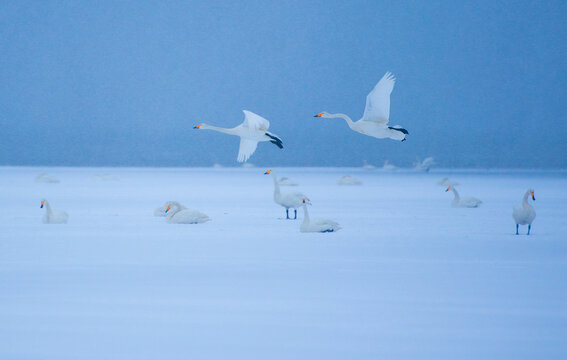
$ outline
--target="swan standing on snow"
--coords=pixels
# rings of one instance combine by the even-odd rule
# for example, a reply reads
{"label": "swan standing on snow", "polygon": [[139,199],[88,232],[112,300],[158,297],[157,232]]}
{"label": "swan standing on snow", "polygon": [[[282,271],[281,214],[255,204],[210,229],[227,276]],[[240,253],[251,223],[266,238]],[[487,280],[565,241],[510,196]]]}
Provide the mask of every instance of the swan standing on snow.
{"label": "swan standing on snow", "polygon": [[321,218],[317,218],[311,219],[308,212],[307,205],[311,205],[308,199],[302,198],[302,205],[304,212],[304,216],[302,224],[300,226],[300,232],[332,232],[337,231],[341,229],[340,225],[336,222],[332,220]]}
{"label": "swan standing on snow", "polygon": [[524,194],[522,203],[515,206],[512,214],[516,224],[516,236],[518,233],[519,225],[528,225],[527,235],[530,235],[531,225],[536,216],[536,213],[533,207],[528,202],[528,197],[531,196],[533,201],[535,201],[534,189],[528,189]]}
{"label": "swan standing on snow", "polygon": [[313,117],[332,118],[343,118],[351,129],[365,135],[371,136],[377,138],[390,138],[396,140],[405,141],[408,131],[397,125],[392,127],[388,126],[390,109],[390,95],[393,89],[395,82],[394,76],[388,71],[367,96],[366,101],[366,105],[363,116],[360,120],[353,122],[347,115],[339,113],[333,114],[322,112]]}
{"label": "swan standing on snow", "polygon": [[42,198],[40,208],[46,207],[46,211],[43,219],[43,223],[48,224],[60,224],[67,223],[68,219],[68,215],[65,211],[52,209],[48,201]]}
{"label": "swan standing on snow", "polygon": [[179,203],[175,201],[170,201],[166,203],[167,206],[165,211],[167,219],[167,222],[171,223],[186,224],[192,224],[203,223],[211,220],[207,215],[200,212],[196,210],[186,208]]}
{"label": "swan standing on snow", "polygon": [[243,110],[245,117],[245,119],[243,123],[233,128],[224,128],[202,124],[196,125],[193,129],[205,129],[212,130],[240,137],[240,146],[237,161],[240,162],[245,162],[255,151],[259,142],[269,141],[277,146],[281,149],[283,147],[281,139],[276,135],[267,131],[269,127],[269,121],[262,117],[247,110]]}
{"label": "swan standing on snow", "polygon": [[436,164],[434,158],[432,157],[427,157],[421,162],[418,158],[416,163],[414,163],[414,168],[416,171],[425,172],[429,172],[429,171],[431,167],[432,166]]}
{"label": "swan standing on snow", "polygon": [[282,206],[286,209],[286,219],[291,219],[289,216],[289,210],[290,208],[294,209],[294,220],[297,219],[297,208],[303,204],[302,199],[310,200],[302,193],[298,192],[281,192],[279,184],[277,178],[275,174],[272,170],[268,170],[263,174],[271,174],[274,182],[274,202]]}
{"label": "swan standing on snow", "polygon": [[460,207],[475,208],[479,206],[482,202],[482,201],[474,197],[465,197],[461,198],[454,186],[448,186],[446,190],[446,192],[450,190],[452,190],[454,194],[454,198],[452,202],[452,207]]}

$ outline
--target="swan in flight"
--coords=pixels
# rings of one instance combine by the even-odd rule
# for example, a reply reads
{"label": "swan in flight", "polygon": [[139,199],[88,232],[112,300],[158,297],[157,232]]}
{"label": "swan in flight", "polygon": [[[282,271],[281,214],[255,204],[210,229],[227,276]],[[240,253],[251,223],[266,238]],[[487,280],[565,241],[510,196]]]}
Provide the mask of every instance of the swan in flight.
{"label": "swan in flight", "polygon": [[194,224],[203,223],[211,220],[207,215],[200,212],[196,210],[186,208],[179,203],[175,201],[168,201],[166,204],[167,206],[165,211],[168,223],[189,224]]}
{"label": "swan in flight", "polygon": [[522,204],[517,204],[513,209],[513,214],[512,214],[516,224],[516,235],[518,235],[519,225],[528,225],[527,235],[530,235],[531,225],[536,216],[536,213],[533,207],[528,203],[528,199],[531,195],[532,200],[535,201],[534,189],[529,189],[524,193]]}
{"label": "swan in flight", "polygon": [[448,186],[446,190],[445,189],[446,192],[450,190],[452,190],[454,194],[454,198],[451,203],[452,207],[460,207],[475,208],[479,206],[482,202],[482,201],[474,197],[465,197],[461,198],[454,186]]}
{"label": "swan in flight", "polygon": [[283,148],[282,140],[276,135],[267,131],[269,127],[269,121],[262,117],[247,110],[243,110],[245,117],[245,119],[243,123],[233,128],[223,128],[205,124],[201,124],[194,126],[194,129],[205,129],[212,130],[240,137],[240,146],[237,161],[239,162],[243,162],[247,161],[257,148],[258,142],[269,141],[279,147],[280,149]]}
{"label": "swan in flight", "polygon": [[65,211],[52,209],[48,201],[42,198],[40,208],[46,208],[45,214],[43,218],[43,223],[48,224],[60,224],[67,223],[68,219],[68,215]]}
{"label": "swan in flight", "polygon": [[340,225],[336,222],[332,220],[321,218],[315,218],[311,219],[308,212],[307,205],[311,205],[308,199],[304,198],[302,200],[302,205],[304,212],[304,216],[302,224],[300,226],[300,232],[333,232],[337,231],[341,229]]}
{"label": "swan in flight", "polygon": [[340,185],[362,185],[362,181],[356,178],[351,175],[345,175],[343,176],[337,180],[337,184]]}
{"label": "swan in flight", "polygon": [[354,122],[347,115],[339,113],[333,114],[322,112],[313,117],[332,118],[343,118],[351,129],[365,135],[371,136],[377,138],[390,138],[396,140],[405,141],[408,131],[400,126],[388,126],[390,109],[390,95],[393,89],[395,82],[393,74],[387,72],[367,96],[366,101],[366,105],[363,116],[360,120]]}
{"label": "swan in flight", "polygon": [[275,174],[272,170],[268,170],[263,174],[271,174],[273,179],[274,185],[274,202],[280,205],[286,209],[286,219],[291,219],[289,216],[289,210],[290,208],[294,209],[294,219],[297,219],[297,208],[303,205],[302,199],[306,199],[309,200],[303,193],[299,192],[281,192],[279,183],[277,178]]}

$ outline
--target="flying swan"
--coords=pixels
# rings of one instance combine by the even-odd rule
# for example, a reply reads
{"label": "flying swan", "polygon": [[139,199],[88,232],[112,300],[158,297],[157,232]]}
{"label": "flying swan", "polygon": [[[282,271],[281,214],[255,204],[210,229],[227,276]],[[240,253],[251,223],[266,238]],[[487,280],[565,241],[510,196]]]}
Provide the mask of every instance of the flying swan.
{"label": "flying swan", "polygon": [[392,127],[388,126],[390,109],[390,95],[394,87],[395,81],[393,74],[387,72],[367,96],[366,101],[366,105],[363,116],[360,120],[353,122],[347,115],[339,113],[333,114],[322,112],[313,117],[332,118],[343,118],[351,129],[365,135],[371,136],[377,138],[389,138],[402,141],[406,141],[407,130],[398,125]]}
{"label": "flying swan", "polygon": [[307,205],[311,205],[308,199],[304,198],[302,200],[302,205],[304,212],[304,216],[302,224],[300,226],[300,232],[333,232],[337,231],[341,229],[340,225],[336,222],[332,220],[321,218],[315,218],[311,219],[308,212]]}
{"label": "flying swan", "polygon": [[452,190],[454,194],[454,198],[451,203],[452,207],[460,207],[475,208],[479,206],[482,202],[482,201],[474,197],[465,197],[461,198],[454,186],[448,186],[446,190],[445,189],[446,192],[450,190]]}
{"label": "flying swan", "polygon": [[211,220],[207,215],[200,212],[196,210],[186,208],[179,203],[175,201],[168,201],[166,204],[167,206],[165,211],[167,220],[168,223],[187,224],[194,224],[203,223]]}
{"label": "flying swan", "polygon": [[517,204],[514,208],[512,214],[516,224],[516,235],[518,235],[518,231],[519,225],[528,225],[527,235],[530,235],[531,225],[536,216],[536,213],[533,207],[528,202],[528,197],[531,196],[532,200],[535,201],[534,189],[529,189],[524,193],[522,204]]}
{"label": "flying swan", "polygon": [[279,183],[277,178],[275,174],[272,170],[268,170],[263,174],[271,174],[273,179],[274,185],[274,202],[280,205],[286,209],[286,219],[291,219],[289,216],[289,210],[290,208],[294,209],[294,219],[297,219],[297,208],[302,206],[302,199],[306,199],[309,200],[303,193],[299,192],[281,192]]}
{"label": "flying swan", "polygon": [[269,121],[262,117],[247,110],[243,110],[245,117],[245,119],[243,123],[233,128],[223,128],[205,124],[201,124],[194,126],[194,129],[205,129],[212,130],[241,137],[237,162],[243,162],[247,161],[257,148],[258,142],[269,141],[279,147],[280,149],[283,148],[282,140],[276,135],[267,131],[269,127]]}
{"label": "flying swan", "polygon": [[48,224],[60,224],[67,223],[68,219],[68,215],[65,211],[52,209],[48,201],[42,198],[40,208],[47,208],[43,218],[43,223]]}

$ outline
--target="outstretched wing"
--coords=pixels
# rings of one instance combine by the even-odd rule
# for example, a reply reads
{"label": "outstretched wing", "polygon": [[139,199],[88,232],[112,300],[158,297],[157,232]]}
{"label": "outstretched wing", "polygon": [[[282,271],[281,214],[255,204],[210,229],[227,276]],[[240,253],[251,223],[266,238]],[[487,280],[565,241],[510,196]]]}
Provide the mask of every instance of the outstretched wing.
{"label": "outstretched wing", "polygon": [[245,114],[245,119],[242,125],[249,128],[253,130],[263,131],[267,131],[269,127],[269,121],[262,117],[252,112],[245,110],[243,110],[244,116]]}
{"label": "outstretched wing", "polygon": [[395,82],[395,77],[388,71],[377,84],[373,90],[367,95],[366,105],[362,120],[375,122],[383,124],[387,124],[389,120],[390,104],[390,95],[393,89]]}
{"label": "outstretched wing", "polygon": [[240,162],[244,162],[248,160],[250,156],[254,153],[257,147],[258,142],[256,141],[243,138],[241,138],[240,143],[239,151],[237,161]]}

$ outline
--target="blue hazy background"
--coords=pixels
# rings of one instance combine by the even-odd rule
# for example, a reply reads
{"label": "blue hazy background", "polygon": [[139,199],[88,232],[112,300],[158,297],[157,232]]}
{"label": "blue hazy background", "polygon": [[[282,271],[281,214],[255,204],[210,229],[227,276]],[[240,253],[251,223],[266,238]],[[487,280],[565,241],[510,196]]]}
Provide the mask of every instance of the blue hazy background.
{"label": "blue hazy background", "polygon": [[[434,156],[441,167],[567,168],[566,115],[567,1],[315,1],[0,1],[0,165],[185,166],[235,165],[239,138],[191,129],[200,122],[231,128],[243,121],[242,109],[252,110],[271,121],[270,130],[283,138],[284,150],[263,142],[249,161],[260,166],[360,166],[364,159],[377,166],[387,159],[397,166],[408,166],[418,157]],[[341,119],[315,119],[311,116],[319,111],[342,112],[357,120],[362,116],[366,95],[387,70],[398,77],[392,96],[391,124],[401,124],[410,131],[407,142],[374,139],[351,131]]]}

